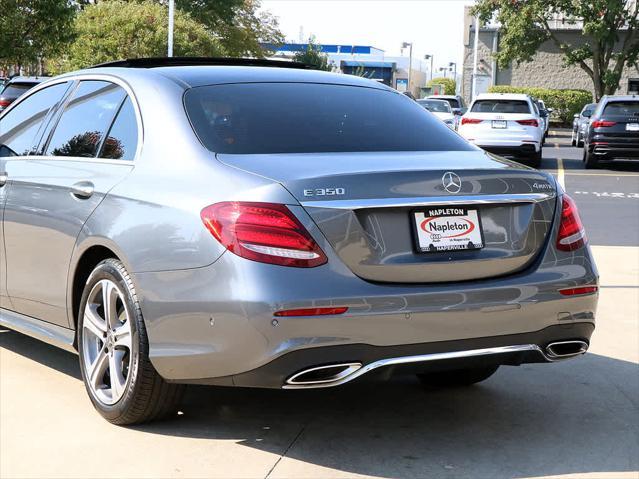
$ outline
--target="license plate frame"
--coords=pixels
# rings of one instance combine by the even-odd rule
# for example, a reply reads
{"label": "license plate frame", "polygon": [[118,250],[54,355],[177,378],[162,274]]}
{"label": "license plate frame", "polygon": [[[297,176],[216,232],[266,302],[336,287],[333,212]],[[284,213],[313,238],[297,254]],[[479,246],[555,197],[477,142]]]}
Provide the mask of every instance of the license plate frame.
{"label": "license plate frame", "polygon": [[[422,254],[476,252],[484,248],[485,244],[481,215],[478,208],[470,208],[463,206],[436,206],[432,207],[415,209],[410,212],[410,220],[414,239],[413,243],[416,252]],[[470,223],[475,226],[464,234],[463,228],[458,234],[456,230],[451,230],[454,236],[441,231],[430,233],[424,228],[436,229],[439,225],[444,230],[447,226],[453,228],[455,224],[461,225]],[[433,234],[441,236],[434,238]],[[421,226],[426,222],[427,226]]]}
{"label": "license plate frame", "polygon": [[496,129],[507,129],[507,120],[492,120],[491,123],[491,128]]}

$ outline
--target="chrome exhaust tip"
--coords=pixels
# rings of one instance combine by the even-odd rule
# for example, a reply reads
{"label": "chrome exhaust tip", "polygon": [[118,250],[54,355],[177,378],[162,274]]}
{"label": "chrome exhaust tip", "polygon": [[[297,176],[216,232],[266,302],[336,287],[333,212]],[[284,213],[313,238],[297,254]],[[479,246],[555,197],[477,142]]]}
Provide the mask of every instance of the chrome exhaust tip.
{"label": "chrome exhaust tip", "polygon": [[568,341],[563,341],[550,343],[546,347],[546,354],[551,360],[565,359],[583,354],[587,351],[589,346],[587,342],[580,340],[572,340]]}
{"label": "chrome exhaust tip", "polygon": [[362,367],[362,364],[358,362],[352,363],[344,363],[321,366],[306,369],[291,376],[286,382],[287,385],[298,386],[320,385],[319,384],[329,385],[329,383],[337,382],[349,376]]}

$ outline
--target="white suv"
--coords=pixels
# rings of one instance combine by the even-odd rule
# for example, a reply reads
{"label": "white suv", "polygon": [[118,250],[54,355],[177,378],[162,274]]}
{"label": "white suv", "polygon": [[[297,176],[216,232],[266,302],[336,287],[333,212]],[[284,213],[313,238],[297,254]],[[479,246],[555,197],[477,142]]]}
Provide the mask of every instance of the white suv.
{"label": "white suv", "polygon": [[481,94],[472,102],[470,109],[462,116],[459,132],[467,140],[488,151],[527,159],[532,166],[538,167],[541,161],[544,127],[531,98],[527,95],[521,94]]}

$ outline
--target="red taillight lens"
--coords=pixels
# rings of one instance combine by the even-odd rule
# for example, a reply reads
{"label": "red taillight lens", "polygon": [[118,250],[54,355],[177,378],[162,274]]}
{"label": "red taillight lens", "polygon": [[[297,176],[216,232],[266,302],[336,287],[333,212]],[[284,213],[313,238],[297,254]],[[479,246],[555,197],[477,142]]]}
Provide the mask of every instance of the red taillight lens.
{"label": "red taillight lens", "polygon": [[525,120],[517,120],[517,123],[522,124],[520,125],[527,126],[538,127],[539,125],[538,121],[535,119],[529,119]]}
{"label": "red taillight lens", "polygon": [[592,127],[595,128],[607,127],[611,127],[617,124],[617,123],[613,121],[609,121],[597,120],[592,122]]}
{"label": "red taillight lens", "polygon": [[484,120],[474,118],[470,118],[462,117],[461,123],[462,125],[471,124],[478,124],[482,122]]}
{"label": "red taillight lens", "polygon": [[348,311],[348,307],[324,307],[322,308],[310,308],[302,309],[284,310],[275,312],[273,316],[280,317],[286,317],[309,316],[335,315],[339,315]]}
{"label": "red taillight lens", "polygon": [[254,261],[292,267],[315,267],[327,262],[326,256],[304,227],[284,204],[231,202],[222,202],[204,208],[201,212],[201,218],[207,228],[218,241],[230,251],[237,255]]}
{"label": "red taillight lens", "polygon": [[9,100],[4,99],[0,99],[0,107],[5,108],[11,104],[11,101]]}
{"label": "red taillight lens", "polygon": [[583,246],[587,240],[584,228],[579,216],[575,202],[569,196],[564,194],[562,201],[562,206],[561,219],[556,246],[560,251],[573,251]]}
{"label": "red taillight lens", "polygon": [[567,288],[559,290],[559,293],[565,296],[583,295],[596,293],[598,290],[598,286],[582,286],[584,287]]}

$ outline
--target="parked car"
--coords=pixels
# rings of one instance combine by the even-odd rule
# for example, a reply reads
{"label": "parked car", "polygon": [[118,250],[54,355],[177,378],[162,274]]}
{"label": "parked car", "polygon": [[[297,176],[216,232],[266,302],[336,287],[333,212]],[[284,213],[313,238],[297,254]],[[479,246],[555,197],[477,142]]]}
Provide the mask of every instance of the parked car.
{"label": "parked car", "polygon": [[629,95],[625,96],[604,96],[597,105],[587,126],[587,133],[584,137],[584,148],[583,159],[586,168],[597,168],[602,160],[629,159],[639,159],[639,95]]}
{"label": "parked car", "polygon": [[443,100],[427,99],[421,99],[417,100],[418,104],[425,108],[432,113],[442,121],[450,128],[455,130],[455,116],[453,113],[449,103]]}
{"label": "parked car", "polygon": [[467,142],[418,105],[387,86],[360,77],[308,70],[297,64],[262,60],[165,58],[122,61],[59,76],[31,90],[0,115],[0,206],[4,211],[0,233],[0,324],[78,353],[82,377],[93,406],[114,424],[139,423],[174,412],[185,383],[294,389],[340,386],[381,367],[414,372],[429,386],[467,385],[487,379],[502,365],[558,361],[585,353],[593,330],[599,280],[575,203],[561,190],[553,176],[488,154]]}
{"label": "parked car", "polygon": [[583,139],[586,132],[588,123],[597,105],[596,103],[591,103],[584,106],[580,113],[574,115],[571,139],[572,146],[583,147]]}
{"label": "parked car", "polygon": [[520,94],[513,94],[487,93],[478,95],[471,105],[469,111],[462,117],[459,132],[462,136],[472,143],[488,151],[505,155],[510,155],[528,162],[536,168],[541,164],[542,152],[543,126],[532,99],[528,95]]}
{"label": "parked car", "polygon": [[0,111],[6,108],[20,96],[33,87],[46,80],[49,77],[33,77],[15,76],[7,81],[4,85],[4,87],[0,93]]}
{"label": "parked car", "polygon": [[454,114],[456,119],[455,130],[459,126],[459,122],[462,115],[466,113],[467,109],[465,105],[464,99],[459,95],[432,95],[425,98],[430,99],[446,100],[449,103]]}
{"label": "parked car", "polygon": [[542,145],[544,145],[548,134],[550,121],[550,116],[553,110],[546,108],[545,104],[542,100],[534,99],[534,103],[536,107],[536,111],[539,115],[543,128],[544,133],[542,141]]}

